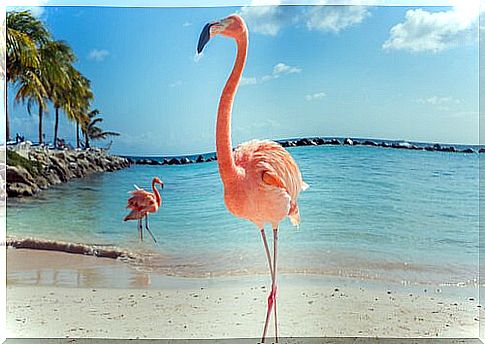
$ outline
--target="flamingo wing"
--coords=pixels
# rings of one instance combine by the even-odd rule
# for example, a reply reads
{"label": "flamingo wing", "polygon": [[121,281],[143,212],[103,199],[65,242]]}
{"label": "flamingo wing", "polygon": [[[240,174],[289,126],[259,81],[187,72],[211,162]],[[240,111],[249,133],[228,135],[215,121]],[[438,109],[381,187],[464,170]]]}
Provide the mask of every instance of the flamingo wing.
{"label": "flamingo wing", "polygon": [[300,221],[297,199],[299,193],[309,187],[303,180],[298,166],[292,157],[282,146],[275,142],[267,140],[262,141],[258,140],[252,140],[237,147],[234,153],[235,163],[247,171],[253,171],[259,176],[260,184],[281,189],[289,196],[290,203],[288,215],[292,224],[297,225]]}
{"label": "flamingo wing", "polygon": [[251,164],[251,168],[257,170],[261,175],[261,180],[268,185],[285,189],[292,199],[296,199],[300,191],[304,190],[309,187],[303,180],[298,166],[292,157],[282,146],[275,142],[267,140],[252,140],[237,147],[234,153],[236,165],[246,168]]}
{"label": "flamingo wing", "polygon": [[147,213],[156,212],[158,209],[158,205],[154,194],[142,189],[138,188],[130,192],[132,196],[128,199],[127,208],[131,210],[130,214],[125,217],[125,220],[138,219],[144,217]]}

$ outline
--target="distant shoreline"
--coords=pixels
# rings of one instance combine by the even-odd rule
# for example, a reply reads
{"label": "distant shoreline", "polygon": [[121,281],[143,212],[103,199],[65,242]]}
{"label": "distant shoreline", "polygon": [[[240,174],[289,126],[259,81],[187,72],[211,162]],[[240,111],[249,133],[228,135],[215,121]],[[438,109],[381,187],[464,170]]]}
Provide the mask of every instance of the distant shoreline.
{"label": "distant shoreline", "polygon": [[[423,151],[470,154],[485,153],[485,146],[481,145],[453,144],[445,144],[439,143],[396,140],[341,137],[307,137],[303,138],[296,138],[273,140],[285,147],[318,146],[325,145],[360,146],[399,149]],[[131,164],[144,165],[183,165],[195,163],[209,162],[217,160],[216,152],[207,152],[206,153],[179,155],[160,156],[146,155],[137,155],[119,154],[119,156],[127,159]]]}

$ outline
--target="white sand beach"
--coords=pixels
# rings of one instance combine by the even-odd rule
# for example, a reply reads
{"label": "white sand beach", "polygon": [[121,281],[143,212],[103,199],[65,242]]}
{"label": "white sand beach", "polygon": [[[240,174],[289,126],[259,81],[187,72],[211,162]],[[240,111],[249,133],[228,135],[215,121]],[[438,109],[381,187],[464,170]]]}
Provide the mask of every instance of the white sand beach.
{"label": "white sand beach", "polygon": [[[224,278],[187,278],[159,276],[138,272],[124,263],[114,260],[54,252],[9,249],[7,253],[7,337],[105,337],[130,338],[258,338],[261,334],[265,312],[269,281],[268,276],[255,276]],[[379,337],[478,337],[479,320],[478,288],[467,287],[403,286],[370,281],[310,275],[282,275],[279,279],[278,299],[280,331],[282,337],[362,336]],[[125,280],[125,284],[116,282]]]}

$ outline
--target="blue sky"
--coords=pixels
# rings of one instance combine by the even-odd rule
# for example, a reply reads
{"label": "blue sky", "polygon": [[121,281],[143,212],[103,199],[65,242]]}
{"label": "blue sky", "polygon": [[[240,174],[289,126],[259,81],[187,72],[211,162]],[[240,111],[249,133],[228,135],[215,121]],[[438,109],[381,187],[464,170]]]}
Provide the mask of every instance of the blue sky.
{"label": "blue sky", "polygon": [[[190,154],[215,150],[215,119],[219,96],[234,61],[235,46],[232,41],[219,37],[210,41],[201,58],[195,58],[195,50],[200,30],[206,22],[239,12],[246,18],[250,32],[250,45],[243,83],[237,95],[233,113],[233,144],[254,138],[278,138],[308,136],[350,136],[458,143],[478,143],[478,49],[476,16],[468,11],[451,7],[322,7],[268,7],[174,8],[52,7],[45,7],[38,15],[44,20],[56,39],[65,40],[70,43],[78,57],[77,67],[91,80],[95,96],[93,107],[101,110],[104,128],[121,132],[121,136],[114,139],[112,151],[119,154],[164,155]],[[13,136],[17,131],[36,141],[37,125],[36,111],[31,118],[22,104],[14,105],[9,101]],[[74,142],[74,124],[62,119],[60,136]],[[46,117],[44,128],[47,140],[53,137],[53,110]],[[9,99],[14,98],[10,87]]]}

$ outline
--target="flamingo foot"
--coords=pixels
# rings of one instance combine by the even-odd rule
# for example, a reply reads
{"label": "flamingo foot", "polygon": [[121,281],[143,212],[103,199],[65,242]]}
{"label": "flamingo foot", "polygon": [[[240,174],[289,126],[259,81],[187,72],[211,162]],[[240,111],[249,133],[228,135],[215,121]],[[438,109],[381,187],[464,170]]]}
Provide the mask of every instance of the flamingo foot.
{"label": "flamingo foot", "polygon": [[[262,336],[261,343],[264,343],[265,341],[267,330],[272,309],[275,304],[276,300],[276,286],[271,289],[271,290],[268,296],[267,301],[267,311],[265,323]],[[278,339],[276,336],[275,341],[275,343],[278,343]]]}

